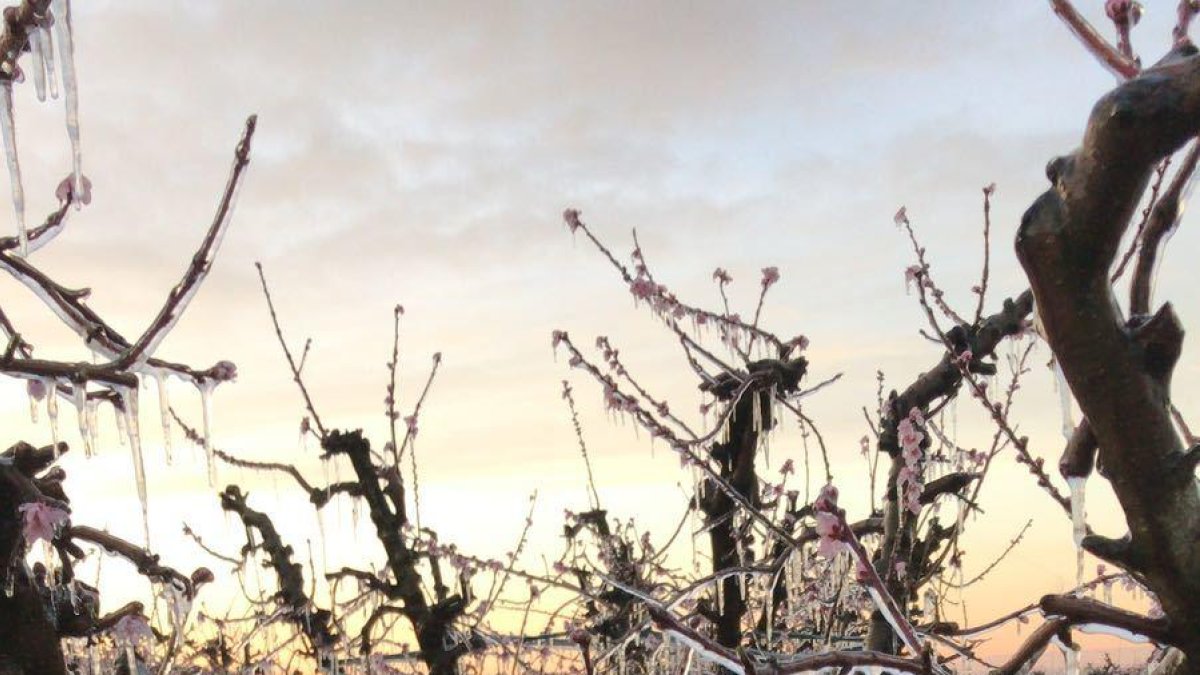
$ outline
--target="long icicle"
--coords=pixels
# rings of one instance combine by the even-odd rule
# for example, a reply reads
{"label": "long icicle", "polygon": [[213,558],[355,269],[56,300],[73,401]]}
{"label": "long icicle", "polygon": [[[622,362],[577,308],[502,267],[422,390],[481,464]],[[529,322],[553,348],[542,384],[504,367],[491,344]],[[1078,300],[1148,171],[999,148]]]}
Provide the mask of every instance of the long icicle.
{"label": "long icicle", "polygon": [[42,52],[50,99],[58,100],[59,95],[58,82],[54,54],[54,41],[52,29],[48,26],[45,26],[39,29],[41,35],[40,44],[42,48]]}
{"label": "long icicle", "polygon": [[42,31],[36,27],[29,31],[29,49],[32,62],[32,74],[37,98],[39,102],[44,102],[46,97],[45,63],[42,42]]}
{"label": "long icicle", "polygon": [[[78,116],[78,92],[73,53],[70,0],[52,0],[52,10],[55,17],[54,27],[59,48],[66,113],[66,124],[72,152],[74,195],[83,195],[82,174],[82,165]],[[82,201],[75,201],[76,208],[81,208]]]}
{"label": "long icicle", "polygon": [[12,81],[5,81],[0,88],[0,136],[2,134],[9,173],[14,211],[16,216],[21,255],[25,256],[28,249],[28,240],[25,223],[25,213],[23,187],[17,151],[15,126],[13,110]]}
{"label": "long icicle", "polygon": [[150,546],[150,540],[148,520],[148,497],[138,417],[138,391],[136,387],[131,387],[121,392],[124,406],[123,415],[125,422],[124,427],[129,439],[134,467],[136,485],[142,513],[143,529],[146,547]]}
{"label": "long icicle", "polygon": [[167,385],[168,376],[164,373],[156,373],[153,377],[157,387],[162,429],[166,464],[171,465],[173,461],[171,430],[170,407]]}
{"label": "long icicle", "polygon": [[217,478],[216,473],[216,465],[211,437],[212,411],[211,397],[215,384],[208,378],[196,384],[201,394],[203,430],[203,446],[206,457],[208,473],[208,479],[210,487],[215,486]]}

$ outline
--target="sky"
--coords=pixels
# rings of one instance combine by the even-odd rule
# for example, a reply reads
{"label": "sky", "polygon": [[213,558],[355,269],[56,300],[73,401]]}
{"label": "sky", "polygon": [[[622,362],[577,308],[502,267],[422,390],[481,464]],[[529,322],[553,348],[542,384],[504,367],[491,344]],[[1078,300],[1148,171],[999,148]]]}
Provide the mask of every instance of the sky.
{"label": "sky", "polygon": [[[608,335],[642,382],[698,417],[696,383],[671,338],[632,298],[604,259],[563,227],[562,210],[573,206],[619,256],[630,252],[633,227],[658,278],[694,304],[717,307],[712,270],[723,266],[733,275],[732,300],[751,312],[762,267],[777,266],[783,276],[768,298],[763,324],[783,335],[805,334],[814,381],[840,373],[840,381],[805,403],[826,438],[850,514],[866,515],[862,406],[874,405],[877,370],[899,389],[937,361],[939,351],[918,334],[924,316],[903,282],[913,254],[891,217],[904,204],[950,299],[969,311],[981,261],[981,187],[995,182],[990,308],[1026,287],[1010,243],[1022,211],[1046,186],[1044,164],[1077,145],[1089,108],[1114,82],[1072,39],[1044,2],[360,3],[96,0],[76,6],[75,28],[84,170],[94,183],[94,200],[34,262],[66,285],[91,287],[90,305],[126,334],[140,334],[181,274],[212,217],[245,116],[259,115],[249,173],[213,273],[158,355],[204,367],[222,358],[238,363],[239,379],[215,395],[215,444],[249,458],[293,461],[313,476],[323,470],[297,432],[303,409],[274,336],[252,263],[262,261],[292,348],[314,340],[304,373],[323,419],[335,428],[363,428],[381,441],[392,306],[403,303],[400,403],[411,406],[436,351],[444,355],[416,441],[423,520],[482,556],[501,556],[519,537],[530,493],[538,491],[531,548],[557,551],[562,509],[585,507],[584,470],[560,391],[564,377],[574,384],[599,492],[610,511],[666,536],[682,512],[681,473],[671,454],[605,413],[600,390],[550,350],[551,330],[568,330],[582,345]],[[985,567],[1032,518],[1025,540],[969,598],[971,617],[984,619],[1074,583],[1070,524],[1007,455],[981,496],[985,512],[967,539],[968,571]],[[211,563],[179,533],[182,521],[233,551],[242,533],[222,516],[199,456],[176,434],[178,462],[166,467],[155,406],[144,406],[153,544],[181,567]],[[139,540],[141,528],[127,451],[111,432],[97,459],[64,458],[78,518]],[[39,104],[26,84],[16,91],[18,139],[31,215],[48,211],[69,161],[60,103]],[[1015,411],[1022,431],[1050,464],[1061,449],[1061,418],[1044,347],[1039,347]],[[85,358],[74,338],[17,283],[3,279],[0,302],[42,357]],[[223,469],[219,480],[245,483],[295,538],[314,538],[315,520],[289,486]],[[48,443],[47,424],[31,424],[23,384],[0,381],[0,421],[18,438]],[[1151,0],[1134,42],[1150,62],[1167,46],[1175,3]],[[1167,255],[1157,288],[1185,318],[1200,312],[1177,255]],[[990,438],[976,402],[964,398],[955,412],[960,444],[978,448]],[[1125,531],[1112,498],[1093,480],[1089,521],[1107,535]],[[1176,379],[1176,403],[1186,412],[1197,404],[1197,357],[1185,351]],[[772,446],[771,470],[804,450],[785,433]],[[171,400],[197,420],[199,396],[180,385]],[[1189,251],[1198,241],[1185,223],[1170,247]],[[1101,2],[1081,8],[1099,23]],[[363,533],[361,548],[382,559]]]}

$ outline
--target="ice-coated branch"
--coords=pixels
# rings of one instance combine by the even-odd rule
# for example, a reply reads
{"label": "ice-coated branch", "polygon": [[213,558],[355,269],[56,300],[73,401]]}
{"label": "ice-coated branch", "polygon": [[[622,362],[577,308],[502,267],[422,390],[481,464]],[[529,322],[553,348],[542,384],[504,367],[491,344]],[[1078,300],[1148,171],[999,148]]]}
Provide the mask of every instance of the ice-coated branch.
{"label": "ice-coated branch", "polygon": [[[356,481],[335,483],[322,487],[317,487],[305,477],[294,465],[277,462],[266,462],[243,459],[217,447],[211,447],[214,457],[232,466],[254,470],[283,473],[291,477],[302,490],[309,495],[310,501],[319,509],[326,505],[335,494],[347,494],[351,496],[361,496],[361,488]],[[169,413],[188,439],[197,444],[203,444],[203,437],[196,429],[182,420],[172,407]]]}
{"label": "ice-coated branch", "polygon": [[1088,598],[1069,595],[1047,595],[1040,600],[1039,605],[1043,613],[1052,617],[1060,617],[1074,626],[1092,624],[1117,628],[1149,639],[1162,644],[1181,646],[1178,642],[1178,633],[1166,618],[1153,618],[1144,616]]}
{"label": "ice-coated branch", "polygon": [[1140,69],[1136,61],[1108,43],[1084,17],[1077,11],[1069,0],[1050,0],[1051,7],[1068,28],[1092,55],[1104,66],[1120,79],[1128,79],[1136,76]]}
{"label": "ice-coated branch", "polygon": [[97,546],[112,554],[121,556],[133,564],[139,573],[154,581],[167,585],[173,585],[180,589],[188,599],[194,598],[199,585],[213,581],[214,577],[211,571],[203,567],[199,567],[190,575],[184,575],[173,568],[161,564],[159,556],[143,548],[102,530],[82,525],[72,525],[65,529],[62,536],[68,540],[77,540],[87,542]]}
{"label": "ice-coated branch", "polygon": [[993,671],[993,675],[1014,675],[1025,671],[1026,665],[1036,662],[1040,657],[1052,640],[1068,634],[1069,621],[1061,618],[1051,618],[1039,626],[1009,658],[1001,667]]}
{"label": "ice-coated branch", "polygon": [[230,222],[238,190],[243,180],[245,169],[249,165],[251,144],[258,117],[252,114],[246,121],[243,134],[235,150],[233,165],[213,221],[180,282],[171,290],[165,303],[146,331],[115,362],[116,366],[123,369],[143,365],[178,321],[210,271],[221,242]]}
{"label": "ice-coated branch", "polygon": [[[171,298],[149,330],[137,343],[130,343],[85,303],[90,289],[72,289],[59,284],[27,260],[17,255],[22,243],[20,238],[0,237],[0,268],[22,283],[83,340],[85,345],[99,357],[113,362],[110,370],[98,365],[62,364],[74,373],[36,372],[45,369],[45,364],[25,364],[15,358],[0,369],[20,377],[47,375],[66,384],[71,381],[82,383],[94,379],[108,385],[130,386],[126,378],[114,379],[113,375],[132,371],[169,373],[199,384],[219,381],[230,372],[226,366],[200,369],[151,357],[150,353],[174,323],[187,299],[194,293],[211,263],[211,256],[228,219],[234,188],[240,181],[241,169],[247,160],[248,144],[254,125],[252,116],[237,154],[234,171],[218,212],[218,222],[210,231],[183,283],[173,291]],[[49,242],[63,230],[67,208],[84,197],[71,188],[62,193],[60,208],[50,214],[43,224],[29,232],[28,240],[34,250]]]}
{"label": "ice-coated branch", "polygon": [[3,32],[0,36],[0,78],[7,80],[13,79],[18,70],[17,62],[22,53],[28,49],[30,33],[44,22],[52,0],[23,0],[18,6],[4,8],[3,13],[4,24]]}
{"label": "ice-coated branch", "polygon": [[[1131,534],[1120,557],[1126,567],[1141,575],[1175,625],[1200,627],[1200,549],[1194,544],[1200,534],[1200,494],[1191,475],[1181,476],[1177,469],[1185,453],[1170,412],[1170,377],[1182,346],[1182,328],[1169,303],[1148,316],[1123,317],[1113,296],[1109,276],[1120,242],[1156,165],[1200,132],[1200,58],[1192,47],[1175,49],[1163,65],[1148,69],[1103,97],[1094,107],[1079,151],[1051,162],[1046,171],[1052,185],[1025,213],[1016,240],[1016,253],[1030,281],[1049,344],[1096,439],[1100,461],[1122,507]],[[1200,628],[1188,631],[1183,649],[1191,662],[1200,659]]]}
{"label": "ice-coated branch", "polygon": [[883,653],[864,651],[834,651],[812,654],[789,659],[784,663],[773,663],[752,660],[744,649],[731,650],[718,644],[703,634],[675,617],[663,607],[648,603],[647,609],[655,626],[665,634],[692,649],[701,659],[721,666],[730,672],[740,675],[787,675],[816,672],[829,668],[838,668],[842,670],[881,667],[893,672],[905,674],[923,674],[932,672],[927,661],[899,657]]}
{"label": "ice-coated branch", "polygon": [[[41,248],[51,241],[65,229],[66,215],[74,200],[73,196],[69,194],[56,210],[50,213],[42,224],[28,231],[27,236],[27,255]],[[20,237],[5,236],[0,238],[0,251],[8,252],[20,249]]]}
{"label": "ice-coated branch", "polygon": [[1142,242],[1135,267],[1130,289],[1130,313],[1134,315],[1150,313],[1152,287],[1160,250],[1166,237],[1177,227],[1182,217],[1187,198],[1195,182],[1197,164],[1200,159],[1200,140],[1196,140],[1185,156],[1171,182],[1154,206],[1142,236]]}

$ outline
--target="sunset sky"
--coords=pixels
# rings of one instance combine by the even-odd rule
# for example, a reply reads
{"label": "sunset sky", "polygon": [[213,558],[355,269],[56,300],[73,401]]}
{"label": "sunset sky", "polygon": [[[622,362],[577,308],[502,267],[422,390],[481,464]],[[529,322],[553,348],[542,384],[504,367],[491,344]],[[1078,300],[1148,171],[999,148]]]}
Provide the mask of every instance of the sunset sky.
{"label": "sunset sky", "polygon": [[[95,0],[75,3],[84,171],[94,183],[94,200],[34,262],[67,286],[91,286],[90,304],[126,335],[141,334],[184,269],[211,219],[245,117],[259,114],[250,170],[214,271],[159,356],[204,367],[225,358],[237,362],[240,378],[215,396],[215,443],[244,457],[295,462],[313,478],[322,475],[315,448],[298,440],[302,406],[271,328],[252,262],[262,261],[292,347],[314,340],[305,371],[322,417],[330,427],[363,428],[382,444],[392,306],[403,303],[401,405],[411,406],[436,351],[444,358],[420,424],[418,450],[422,522],[480,556],[502,556],[520,535],[530,492],[539,492],[529,551],[557,556],[563,508],[586,508],[583,465],[560,392],[564,377],[574,385],[601,498],[610,512],[665,538],[681,516],[689,480],[671,453],[605,413],[600,389],[550,350],[551,330],[567,330],[581,347],[606,334],[643,383],[698,420],[696,381],[673,340],[633,298],[601,256],[562,225],[562,209],[573,206],[620,257],[629,255],[633,227],[658,278],[693,304],[719,308],[713,268],[730,270],[735,311],[752,314],[761,267],[778,266],[782,277],[769,296],[762,323],[783,336],[807,335],[812,378],[844,377],[805,404],[824,434],[850,517],[867,515],[866,475],[858,441],[867,431],[861,408],[874,406],[877,369],[900,389],[937,361],[940,349],[919,335],[925,316],[903,281],[913,254],[891,217],[904,204],[951,301],[970,313],[981,261],[982,187],[995,181],[990,309],[1027,286],[1010,245],[1020,214],[1046,186],[1045,161],[1076,147],[1092,102],[1114,84],[1042,2],[479,3]],[[1069,521],[1006,453],[982,493],[984,511],[965,538],[968,577],[989,564],[1029,518],[1035,523],[1017,550],[967,596],[972,624],[1073,585],[1075,573]],[[165,466],[153,391],[143,405],[154,547],[181,568],[215,564],[180,534],[183,521],[231,553],[244,543],[242,529],[224,518],[199,456],[176,433],[176,465]],[[141,540],[130,460],[104,415],[108,436],[98,458],[65,457],[76,520]],[[18,87],[16,119],[31,220],[50,210],[55,186],[70,167],[60,102],[39,104],[28,84]],[[1014,415],[1036,452],[1053,465],[1064,442],[1047,349],[1039,345]],[[2,279],[3,307],[42,358],[85,359],[78,341],[20,285]],[[290,485],[223,469],[219,481],[249,485],[255,506],[274,513],[299,550],[316,535],[316,517]],[[1186,323],[1200,308],[1179,251],[1194,251],[1200,237],[1185,219],[1158,281],[1157,300],[1171,298]],[[0,382],[0,419],[13,440],[49,443],[49,427],[31,424],[23,383]],[[1175,2],[1151,1],[1134,41],[1147,63],[1168,46]],[[1186,349],[1175,378],[1175,402],[1187,415],[1200,405],[1197,351]],[[1119,537],[1125,529],[1111,496],[1093,480],[1089,522],[1101,533]],[[991,435],[974,400],[957,403],[958,443],[985,448]],[[355,550],[347,507],[325,517],[343,549],[383,557],[364,529]],[[794,432],[785,432],[773,444],[767,475],[804,453]],[[198,421],[198,395],[180,385],[171,400]],[[73,411],[62,422],[63,439],[78,446]],[[127,596],[104,598],[113,607],[142,591],[130,583]],[[1099,24],[1101,2],[1086,2],[1087,13]]]}

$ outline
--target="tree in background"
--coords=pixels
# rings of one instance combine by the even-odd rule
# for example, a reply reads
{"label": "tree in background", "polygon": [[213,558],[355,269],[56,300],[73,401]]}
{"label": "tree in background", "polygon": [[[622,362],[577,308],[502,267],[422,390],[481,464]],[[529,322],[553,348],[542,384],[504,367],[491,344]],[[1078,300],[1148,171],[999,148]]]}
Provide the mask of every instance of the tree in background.
{"label": "tree in background", "polygon": [[[638,640],[668,646],[645,628],[685,646],[682,663],[697,655],[727,672],[792,673],[827,668],[882,667],[901,672],[943,672],[956,662],[981,661],[972,648],[976,635],[1039,614],[1045,621],[1005,664],[984,664],[998,672],[1016,673],[1035,661],[1051,642],[1060,645],[1071,673],[1078,667],[1073,630],[1103,630],[1158,644],[1152,665],[1161,671],[1190,671],[1200,658],[1200,618],[1197,614],[1200,510],[1194,472],[1200,453],[1181,413],[1170,403],[1170,374],[1181,350],[1183,328],[1168,303],[1154,310],[1149,293],[1164,237],[1176,227],[1194,180],[1200,142],[1183,155],[1169,183],[1165,178],[1175,152],[1197,135],[1200,62],[1187,30],[1200,5],[1183,0],[1168,55],[1146,70],[1132,52],[1130,33],[1142,8],[1135,3],[1110,0],[1105,7],[1119,38],[1113,47],[1064,0],[1052,0],[1051,6],[1090,51],[1114,72],[1120,85],[1096,105],[1080,150],[1048,164],[1051,187],[1027,212],[1017,233],[1016,251],[1032,285],[986,316],[991,186],[984,189],[985,261],[973,313],[959,313],[946,302],[904,209],[895,218],[912,243],[917,262],[906,271],[930,324],[926,335],[945,350],[937,363],[901,390],[879,396],[878,419],[866,416],[887,469],[881,510],[852,526],[838,505],[832,477],[815,500],[802,506],[792,494],[786,508],[764,496],[789,493],[758,475],[755,463],[762,435],[780,422],[775,409],[783,405],[820,441],[796,400],[809,393],[798,386],[816,356],[791,357],[798,340],[782,342],[758,326],[763,297],[779,273],[766,267],[754,320],[744,322],[725,301],[726,272],[715,271],[725,307],[713,313],[683,302],[653,276],[636,238],[630,269],[601,243],[573,209],[564,215],[571,232],[582,232],[619,273],[635,298],[649,307],[679,342],[702,390],[713,394],[714,420],[696,430],[628,373],[606,336],[595,341],[602,358],[593,363],[561,330],[553,338],[570,352],[570,366],[581,369],[603,389],[605,405],[671,446],[698,475],[690,504],[701,513],[709,541],[709,574],[682,583],[645,581],[637,588],[610,578],[624,612],[633,601],[646,619],[637,629],[611,640],[616,654]],[[1009,451],[1072,522],[1079,553],[1076,590],[1046,598],[976,627],[944,621],[940,605],[946,589],[964,585],[958,539],[984,478],[1000,451]],[[1071,424],[1059,468],[1063,481],[1054,480],[1008,417],[1032,343],[1009,362],[1010,383],[998,398],[986,386],[997,373],[996,347],[1036,331],[1050,348],[1063,382],[1080,406],[1084,419]],[[947,435],[937,415],[964,390],[979,402],[996,427],[989,451],[960,449]],[[1085,481],[1095,468],[1114,488],[1129,526],[1129,535],[1115,540],[1090,531],[1084,507]],[[1155,602],[1150,615],[1137,614],[1089,596],[1106,592],[1117,579],[1144,591]],[[1084,582],[1083,550],[1122,571]],[[939,522],[937,498],[954,496],[960,506],[954,523]],[[1124,311],[1114,296],[1114,284],[1129,270],[1129,303]],[[701,344],[706,331],[720,338],[719,352]],[[870,601],[845,593],[846,587],[866,589]],[[1153,179],[1143,212],[1135,213]]]}
{"label": "tree in background", "polygon": [[[18,233],[0,240],[0,266],[28,287],[85,342],[96,363],[40,359],[7,316],[0,314],[7,343],[0,371],[27,380],[34,411],[43,405],[54,437],[44,448],[18,442],[0,456],[0,672],[275,672],[301,664],[328,672],[459,672],[486,665],[464,661],[491,649],[503,671],[800,673],[844,671],[942,673],[981,664],[1002,674],[1026,671],[1051,644],[1060,647],[1070,672],[1078,670],[1075,631],[1102,630],[1155,643],[1155,672],[1192,672],[1200,659],[1200,500],[1194,475],[1200,449],[1170,395],[1171,374],[1182,350],[1183,326],[1169,305],[1151,305],[1154,269],[1193,185],[1200,144],[1173,158],[1200,130],[1200,56],[1187,35],[1199,5],[1182,0],[1168,55],[1144,70],[1130,40],[1140,7],[1126,0],[1105,2],[1118,38],[1112,46],[1064,0],[1050,6],[1120,82],[1095,108],[1079,150],[1048,165],[1051,188],[1026,211],[1015,246],[1031,285],[989,309],[990,187],[984,188],[984,263],[971,312],[950,306],[904,208],[894,219],[914,248],[915,262],[907,271],[940,354],[932,368],[889,392],[882,378],[862,446],[873,507],[852,520],[841,505],[823,436],[803,401],[838,381],[837,373],[809,382],[822,350],[760,325],[767,294],[781,276],[776,267],[763,268],[756,307],[743,319],[724,293],[732,277],[715,270],[722,305],[713,311],[681,300],[657,277],[636,238],[629,264],[620,261],[573,209],[564,214],[570,231],[587,237],[635,297],[668,329],[704,398],[699,416],[672,405],[630,372],[609,337],[596,338],[597,358],[561,330],[551,340],[601,390],[605,406],[678,454],[692,485],[679,524],[708,551],[683,570],[658,546],[590,488],[588,510],[567,515],[565,552],[539,573],[517,567],[525,535],[505,561],[473,559],[420,525],[413,443],[431,375],[399,434],[396,381],[398,346],[393,348],[385,405],[391,439],[376,451],[362,432],[326,428],[301,377],[308,348],[295,359],[271,308],[277,334],[308,411],[301,432],[319,440],[324,461],[350,467],[350,480],[310,481],[290,462],[252,462],[214,448],[208,428],[211,390],[237,374],[231,362],[200,370],[154,356],[212,267],[246,165],[256,120],[250,117],[214,221],[182,279],[138,339],[127,340],[85,304],[87,291],[64,287],[27,260],[64,230],[68,212],[91,199],[82,169],[68,0],[27,1],[7,10],[0,42],[0,120]],[[308,572],[250,491],[231,484],[220,493],[220,505],[243,524],[247,537],[237,557],[196,541],[239,570],[254,562],[270,569],[272,592],[246,596],[247,612],[192,625],[192,601],[212,572],[180,573],[151,553],[138,410],[140,381],[156,380],[166,436],[170,437],[167,378],[180,377],[201,392],[205,428],[185,431],[216,462],[290,476],[318,510],[337,498],[367,505],[383,564]],[[960,538],[980,509],[976,498],[990,471],[1010,453],[1071,521],[1080,555],[1075,590],[1038,600],[982,624],[959,625],[949,608],[953,592],[981,580],[1000,560],[986,561],[974,578],[965,576]],[[68,449],[56,432],[60,402],[75,406],[86,455],[94,451],[97,411],[111,405],[127,436],[143,515],[144,547],[76,523],[57,457]],[[62,86],[73,167],[57,191],[59,205],[40,227],[27,228],[11,100],[23,53],[39,98]],[[1047,346],[1084,419],[1070,424],[1056,479],[1009,417],[1037,334]],[[127,558],[153,585],[167,610],[160,619],[136,602],[101,616],[98,591],[73,573],[88,546]],[[1090,531],[1084,507],[1086,480],[1094,471],[1112,485],[1130,530],[1117,539]],[[964,391],[992,423],[989,447],[968,450],[946,426],[945,411]],[[979,638],[994,628],[1033,617],[1042,621],[1005,663],[986,663],[976,651]],[[785,426],[799,433],[805,451],[804,486],[794,486],[795,463],[768,466],[768,439]],[[1143,591],[1155,604],[1145,615],[1116,606],[1105,596],[1115,582]],[[523,615],[518,632],[503,634],[483,621],[504,601]],[[567,597],[546,614],[544,632],[525,630],[547,589]],[[1084,578],[1084,550],[1120,571]],[[489,593],[476,597],[472,576],[491,576]],[[527,582],[529,594],[505,593],[510,578]],[[1114,284],[1129,279],[1128,303],[1118,302]],[[314,589],[321,576],[332,588],[325,600]]]}

